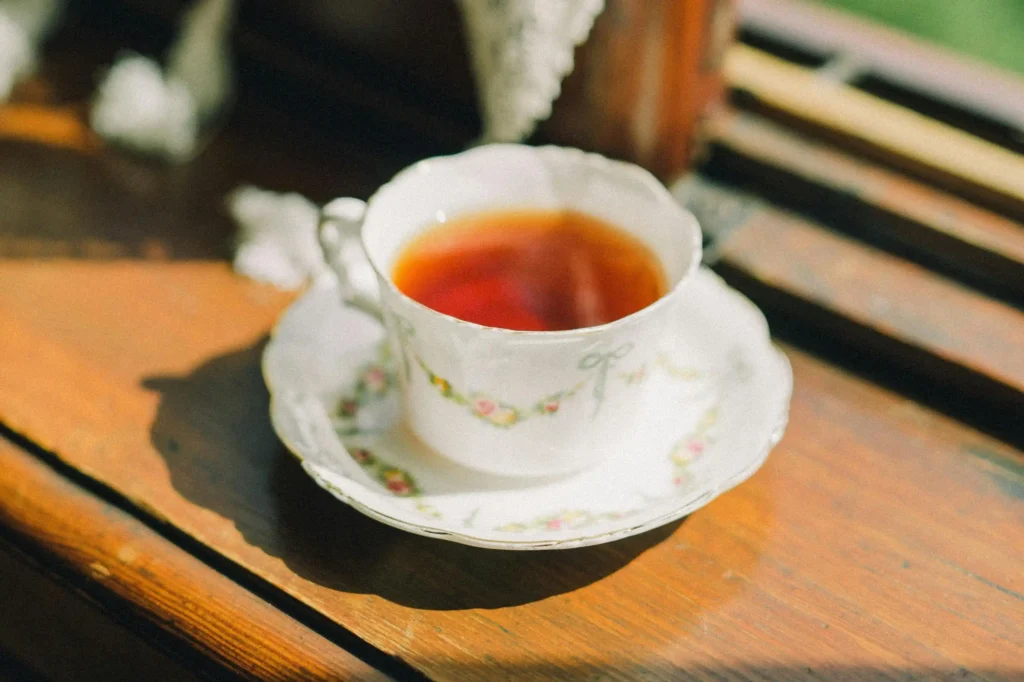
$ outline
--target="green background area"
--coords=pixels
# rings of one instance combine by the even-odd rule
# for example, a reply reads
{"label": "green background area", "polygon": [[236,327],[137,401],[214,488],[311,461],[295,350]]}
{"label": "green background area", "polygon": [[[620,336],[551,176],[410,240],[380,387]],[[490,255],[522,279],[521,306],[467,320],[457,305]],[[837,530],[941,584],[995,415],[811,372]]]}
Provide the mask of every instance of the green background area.
{"label": "green background area", "polygon": [[818,0],[822,3],[879,21],[929,41],[1014,71],[1024,74],[1024,0]]}

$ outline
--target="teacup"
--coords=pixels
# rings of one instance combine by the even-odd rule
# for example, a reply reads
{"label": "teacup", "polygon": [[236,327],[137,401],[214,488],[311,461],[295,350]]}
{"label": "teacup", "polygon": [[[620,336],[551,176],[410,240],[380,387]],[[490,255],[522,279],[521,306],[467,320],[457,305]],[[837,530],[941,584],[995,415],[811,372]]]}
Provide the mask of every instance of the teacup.
{"label": "teacup", "polygon": [[[636,433],[672,416],[641,381],[630,381],[652,367],[672,337],[678,305],[701,260],[701,233],[695,217],[680,207],[654,177],[639,167],[575,149],[497,144],[415,163],[378,190],[367,203],[348,198],[335,200],[324,207],[320,228],[321,244],[339,279],[344,302],[383,319],[401,387],[404,417],[413,433],[437,453],[474,470],[509,476],[550,476],[582,470],[619,451]],[[422,232],[447,219],[482,211],[525,208],[574,210],[602,219],[639,238],[659,259],[669,284],[667,294],[642,310],[607,324],[565,331],[517,331],[478,325],[437,312],[405,296],[389,276],[403,247]]]}

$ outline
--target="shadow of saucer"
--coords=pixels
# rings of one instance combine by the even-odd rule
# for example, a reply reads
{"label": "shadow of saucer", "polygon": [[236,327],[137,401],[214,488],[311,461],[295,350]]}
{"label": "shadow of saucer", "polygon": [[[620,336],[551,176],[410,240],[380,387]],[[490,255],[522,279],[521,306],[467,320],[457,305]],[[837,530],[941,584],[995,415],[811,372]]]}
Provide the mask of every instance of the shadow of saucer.
{"label": "shadow of saucer", "polygon": [[191,502],[232,521],[247,542],[280,559],[299,577],[338,591],[374,594],[409,607],[436,609],[496,608],[527,603],[580,588],[618,571],[648,549],[667,539],[682,522],[678,521],[637,536],[604,545],[571,550],[518,552],[480,549],[406,533],[363,516],[319,488],[278,441],[269,424],[269,397],[259,370],[265,338],[248,347],[212,358],[184,377],[150,377],[143,385],[160,393],[159,409],[151,428],[151,441],[166,461],[174,488]]}

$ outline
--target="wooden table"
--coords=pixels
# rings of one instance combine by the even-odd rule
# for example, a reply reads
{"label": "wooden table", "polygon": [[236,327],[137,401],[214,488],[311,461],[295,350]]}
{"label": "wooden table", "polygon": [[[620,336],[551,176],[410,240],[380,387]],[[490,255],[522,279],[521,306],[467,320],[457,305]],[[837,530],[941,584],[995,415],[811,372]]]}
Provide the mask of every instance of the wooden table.
{"label": "wooden table", "polygon": [[985,177],[952,184],[960,169],[920,174],[815,134],[828,120],[794,127],[784,91],[760,92],[743,75],[783,66],[761,52],[736,52],[731,65],[743,108],[716,122],[714,151],[700,178],[677,188],[712,231],[716,269],[764,307],[796,374],[791,423],[784,439],[754,478],[682,521],[608,546],[558,552],[504,553],[412,536],[369,520],[328,496],[304,475],[271,431],[259,360],[268,332],[293,296],[236,276],[226,262],[231,228],[220,205],[226,191],[244,181],[322,199],[345,194],[363,196],[400,167],[448,143],[408,138],[342,108],[332,125],[278,94],[245,94],[233,122],[198,161],[180,169],[148,165],[105,149],[85,130],[82,106],[94,69],[112,56],[112,42],[81,27],[55,48],[46,68],[0,116],[0,679],[389,679],[1024,679],[1024,345],[1024,237],[1011,187],[987,187]]}

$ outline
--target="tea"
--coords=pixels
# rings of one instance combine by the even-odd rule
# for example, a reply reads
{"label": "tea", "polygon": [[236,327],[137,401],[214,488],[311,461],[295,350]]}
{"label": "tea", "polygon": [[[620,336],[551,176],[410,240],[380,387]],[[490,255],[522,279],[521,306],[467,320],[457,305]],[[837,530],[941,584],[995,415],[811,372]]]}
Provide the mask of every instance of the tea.
{"label": "tea", "polygon": [[406,245],[394,264],[392,280],[401,292],[433,310],[482,325],[525,331],[557,331],[600,325],[629,315],[658,300],[666,291],[666,280],[659,260],[643,242],[628,233],[594,217],[574,211],[520,210],[474,214],[434,226]]}

